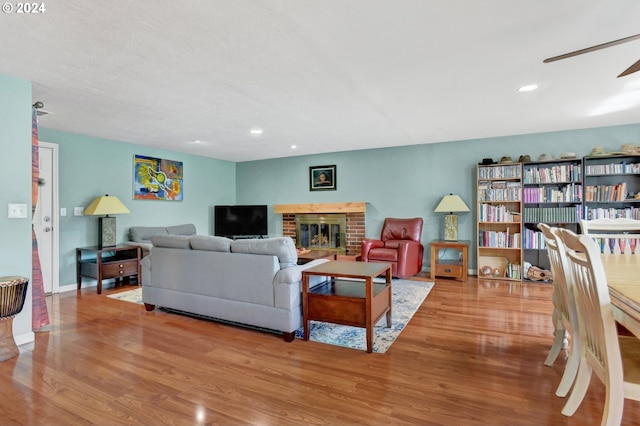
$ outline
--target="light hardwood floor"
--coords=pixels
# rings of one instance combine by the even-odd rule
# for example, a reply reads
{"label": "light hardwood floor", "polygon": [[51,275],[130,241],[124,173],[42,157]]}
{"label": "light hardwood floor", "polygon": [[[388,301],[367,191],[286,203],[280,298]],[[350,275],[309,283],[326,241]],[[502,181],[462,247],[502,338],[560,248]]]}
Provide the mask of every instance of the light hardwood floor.
{"label": "light hardwood floor", "polygon": [[[94,288],[50,296],[51,331],[37,333],[35,343],[22,346],[19,357],[0,363],[0,424],[67,425],[81,424],[264,425],[314,424],[319,425],[582,425],[599,425],[605,389],[595,377],[584,402],[572,419],[560,415],[564,400],[553,395],[563,371],[564,358],[550,368],[542,365],[552,341],[550,284],[484,282],[471,277],[467,283],[440,279],[414,317],[391,348],[382,355],[298,340],[286,344],[279,336],[158,311],[146,312],[142,306],[105,297],[111,292],[129,288],[107,289],[99,296]],[[640,424],[640,402],[625,401],[624,425]]]}

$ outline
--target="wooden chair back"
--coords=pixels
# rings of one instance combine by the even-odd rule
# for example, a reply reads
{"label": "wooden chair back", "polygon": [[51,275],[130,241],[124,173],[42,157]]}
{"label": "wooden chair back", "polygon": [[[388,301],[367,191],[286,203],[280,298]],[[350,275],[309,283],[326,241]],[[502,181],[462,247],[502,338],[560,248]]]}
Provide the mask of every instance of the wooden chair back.
{"label": "wooden chair back", "polygon": [[614,253],[618,252],[623,253],[630,251],[635,254],[637,244],[640,237],[640,220],[625,218],[617,218],[613,219],[607,218],[602,218],[598,219],[590,220],[581,219],[580,224],[582,233],[591,236],[599,246],[601,254],[607,252]]}
{"label": "wooden chair back", "polygon": [[538,227],[543,233],[552,270],[554,290],[553,294],[555,338],[544,365],[552,365],[561,350],[566,339],[565,335],[567,331],[571,336],[571,345],[568,359],[562,379],[556,391],[556,395],[563,397],[567,395],[576,376],[580,358],[580,339],[578,318],[571,275],[564,244],[558,233],[558,228],[552,227],[546,224],[539,224]]}
{"label": "wooden chair back", "polygon": [[[580,369],[576,381],[576,385],[562,413],[570,416],[584,398],[592,370],[607,387],[607,400],[605,404],[605,412],[606,424],[620,423],[622,411],[620,406],[614,407],[615,403],[622,404],[625,395],[622,359],[607,281],[602,262],[599,248],[589,235],[578,235],[567,229],[559,229],[559,235],[564,243],[569,267],[571,274],[578,316],[582,353]],[[619,414],[619,421],[611,423],[611,416],[617,418]]]}

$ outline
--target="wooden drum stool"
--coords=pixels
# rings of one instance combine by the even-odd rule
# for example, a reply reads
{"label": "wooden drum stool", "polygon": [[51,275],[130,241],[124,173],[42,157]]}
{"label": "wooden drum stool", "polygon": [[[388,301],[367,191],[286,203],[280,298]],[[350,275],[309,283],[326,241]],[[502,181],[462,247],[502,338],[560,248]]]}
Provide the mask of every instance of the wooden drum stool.
{"label": "wooden drum stool", "polygon": [[4,361],[16,356],[19,354],[19,350],[15,342],[12,329],[13,323],[13,318],[22,310],[25,300],[29,279],[17,276],[0,277],[0,361]]}

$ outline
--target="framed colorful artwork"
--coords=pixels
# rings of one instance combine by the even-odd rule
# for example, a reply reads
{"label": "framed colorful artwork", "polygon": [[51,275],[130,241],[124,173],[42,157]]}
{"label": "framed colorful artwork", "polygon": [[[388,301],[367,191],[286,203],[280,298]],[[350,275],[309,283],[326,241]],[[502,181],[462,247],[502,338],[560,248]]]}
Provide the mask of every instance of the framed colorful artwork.
{"label": "framed colorful artwork", "polygon": [[183,162],[138,155],[134,156],[134,199],[162,200],[183,201]]}

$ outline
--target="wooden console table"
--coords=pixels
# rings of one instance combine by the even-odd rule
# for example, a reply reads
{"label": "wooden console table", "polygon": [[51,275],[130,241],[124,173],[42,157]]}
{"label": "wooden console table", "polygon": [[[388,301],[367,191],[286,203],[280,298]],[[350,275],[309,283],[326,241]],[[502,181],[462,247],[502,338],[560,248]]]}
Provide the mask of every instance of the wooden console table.
{"label": "wooden console table", "polygon": [[[392,287],[391,264],[385,263],[342,261],[330,261],[302,271],[304,339],[309,341],[309,320],[315,320],[366,328],[367,352],[371,353],[373,349],[373,327],[380,318],[386,314],[387,327],[391,327],[391,305]],[[312,275],[329,277],[328,281],[309,289],[309,279]],[[372,279],[383,274],[386,278],[386,283],[374,283]],[[342,280],[338,278],[351,278],[356,280]]]}
{"label": "wooden console table", "polygon": [[[450,277],[461,281],[466,282],[468,277],[468,248],[471,241],[465,240],[452,241],[444,240],[434,240],[429,243],[431,248],[431,255],[430,278],[434,280],[436,276]],[[460,259],[446,260],[439,259],[439,251],[442,249],[452,249],[461,252]]]}
{"label": "wooden console table", "polygon": [[[80,248],[76,248],[77,289],[81,290],[82,277],[92,278],[97,280],[97,293],[101,295],[102,289],[102,279],[116,278],[116,280],[121,281],[126,277],[130,281],[134,276],[138,285],[141,283],[141,247],[132,245],[116,245],[118,246],[100,248],[96,246]],[[84,255],[91,256],[85,259]]]}

